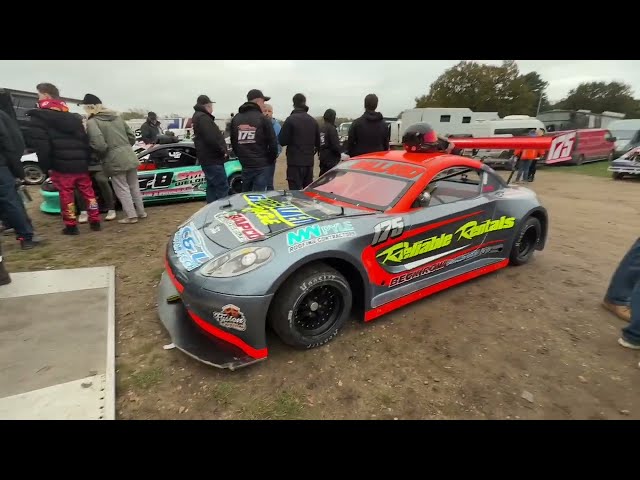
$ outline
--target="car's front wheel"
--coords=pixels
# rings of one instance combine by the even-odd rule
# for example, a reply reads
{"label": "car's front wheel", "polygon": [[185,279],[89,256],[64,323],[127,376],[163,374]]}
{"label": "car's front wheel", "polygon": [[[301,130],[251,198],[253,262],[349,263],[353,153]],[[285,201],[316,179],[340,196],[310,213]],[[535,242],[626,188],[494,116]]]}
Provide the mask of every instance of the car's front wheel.
{"label": "car's front wheel", "polygon": [[302,268],[285,281],[274,298],[272,307],[269,314],[269,323],[284,343],[296,348],[307,349],[323,345],[335,338],[350,314],[352,303],[352,292],[346,279],[336,270],[323,263],[317,263]]}
{"label": "car's front wheel", "polygon": [[235,173],[228,177],[229,187],[230,185],[229,194],[231,195],[243,192],[242,191],[242,177],[241,173]]}
{"label": "car's front wheel", "polygon": [[515,265],[522,265],[528,262],[531,258],[541,237],[542,230],[540,222],[536,217],[528,217],[520,228],[516,236],[516,240],[513,245],[510,255],[510,264]]}
{"label": "car's front wheel", "polygon": [[35,162],[23,162],[23,168],[25,175],[25,183],[29,185],[38,185],[43,183],[46,178],[46,176],[39,164]]}

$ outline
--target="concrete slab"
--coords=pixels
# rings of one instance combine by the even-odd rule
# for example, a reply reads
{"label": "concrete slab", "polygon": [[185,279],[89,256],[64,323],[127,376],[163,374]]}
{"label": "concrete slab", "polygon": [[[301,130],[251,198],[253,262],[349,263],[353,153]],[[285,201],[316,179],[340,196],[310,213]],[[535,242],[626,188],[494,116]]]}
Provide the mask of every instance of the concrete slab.
{"label": "concrete slab", "polygon": [[0,288],[0,418],[60,418],[115,419],[115,267],[98,268],[58,270],[12,274],[11,291]]}
{"label": "concrete slab", "polygon": [[9,420],[95,420],[104,419],[105,411],[104,399],[105,375],[99,375],[76,380],[0,399],[0,419]]}
{"label": "concrete slab", "polygon": [[67,269],[59,270],[47,270],[31,272],[11,273],[12,283],[0,288],[0,299],[34,295],[65,292],[97,288],[107,288],[110,283],[110,273],[114,267],[96,267],[92,268]]}

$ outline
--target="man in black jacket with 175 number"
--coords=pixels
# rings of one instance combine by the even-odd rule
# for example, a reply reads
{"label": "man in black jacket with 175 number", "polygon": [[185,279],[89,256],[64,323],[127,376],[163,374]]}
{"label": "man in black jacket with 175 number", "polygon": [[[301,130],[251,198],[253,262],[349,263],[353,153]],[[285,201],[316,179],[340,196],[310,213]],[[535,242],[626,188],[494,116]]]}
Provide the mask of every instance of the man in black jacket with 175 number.
{"label": "man in black jacket with 175 number", "polygon": [[348,135],[348,155],[352,157],[373,152],[389,150],[389,139],[390,133],[388,124],[385,122],[381,113],[375,111],[378,106],[378,97],[374,94],[370,94],[365,97],[364,104],[365,112],[362,116],[355,120],[350,127]]}
{"label": "man in black jacket with 175 number", "polygon": [[247,101],[239,107],[239,113],[232,118],[230,129],[230,137],[233,150],[242,166],[242,173],[243,191],[266,191],[269,183],[269,166],[276,162],[277,156],[277,141],[271,121],[262,113],[262,106],[272,97],[266,97],[260,90],[254,89],[247,93]]}
{"label": "man in black jacket with 175 number", "polygon": [[306,97],[299,93],[293,96],[293,104],[294,108],[290,115],[285,121],[279,135],[280,144],[287,147],[286,155],[287,159],[287,179],[290,190],[301,190],[313,182],[313,166],[315,153],[320,149],[320,131],[318,123],[312,116],[307,113],[309,109],[306,103]]}
{"label": "man in black jacket with 175 number", "polygon": [[340,162],[341,154],[341,147],[336,127],[335,126],[336,112],[332,109],[327,109],[323,117],[324,121],[323,125],[320,129],[320,149],[319,153],[320,175],[321,176],[334,167]]}
{"label": "man in black jacket with 175 number", "polygon": [[228,157],[224,137],[213,116],[213,103],[207,95],[200,95],[194,108],[195,113],[192,118],[196,154],[205,176],[207,184],[206,195],[206,202],[209,203],[226,197],[230,191],[224,164]]}

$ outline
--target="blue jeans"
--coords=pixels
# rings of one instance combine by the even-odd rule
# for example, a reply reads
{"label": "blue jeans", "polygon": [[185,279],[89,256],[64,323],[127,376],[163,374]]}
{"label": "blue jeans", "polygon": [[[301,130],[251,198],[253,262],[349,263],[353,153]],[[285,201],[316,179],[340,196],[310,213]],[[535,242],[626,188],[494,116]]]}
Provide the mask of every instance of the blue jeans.
{"label": "blue jeans", "polygon": [[229,185],[224,165],[202,165],[202,169],[205,175],[207,185],[206,192],[206,202],[210,203],[214,201],[222,199],[228,196],[229,192]]}
{"label": "blue jeans", "polygon": [[612,278],[605,297],[612,304],[631,306],[631,321],[626,327],[622,329],[622,337],[629,342],[636,345],[640,345],[640,238],[638,238],[623,258],[617,268]]}
{"label": "blue jeans", "polygon": [[529,160],[520,160],[515,181],[517,182],[518,181],[522,178],[523,181],[528,181],[530,165],[531,165],[531,161]]}
{"label": "blue jeans", "polygon": [[243,169],[242,174],[243,190],[244,192],[255,191],[266,191],[270,180],[270,166],[258,168]]}
{"label": "blue jeans", "polygon": [[25,210],[24,205],[18,194],[16,187],[15,178],[7,166],[0,166],[0,208],[3,212],[3,221],[8,221],[8,227],[14,228],[16,235],[18,239],[31,240],[33,236],[33,228]]}
{"label": "blue jeans", "polygon": [[267,173],[268,177],[267,190],[271,191],[275,189],[274,186],[274,180],[276,165],[275,163],[267,167]]}

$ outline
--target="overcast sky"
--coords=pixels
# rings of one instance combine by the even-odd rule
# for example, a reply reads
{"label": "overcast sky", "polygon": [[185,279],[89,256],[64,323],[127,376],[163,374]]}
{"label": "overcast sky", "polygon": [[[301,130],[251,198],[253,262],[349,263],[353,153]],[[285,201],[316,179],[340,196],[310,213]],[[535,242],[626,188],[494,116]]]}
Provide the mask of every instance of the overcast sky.
{"label": "overcast sky", "polygon": [[[362,113],[364,95],[375,92],[380,98],[379,109],[385,116],[395,116],[401,111],[415,106],[414,98],[428,92],[429,85],[446,69],[460,60],[411,61],[327,60],[194,61],[190,60],[140,61],[52,61],[0,61],[0,87],[33,91],[38,82],[49,82],[57,85],[63,96],[81,98],[86,93],[94,93],[109,107],[122,111],[132,108],[150,109],[161,115],[175,113],[191,116],[197,95],[205,93],[216,103],[214,113],[219,118],[226,118],[245,101],[248,90],[258,88],[270,97],[276,118],[285,118],[291,110],[291,97],[298,92],[305,94],[312,115],[320,117],[327,107],[335,109],[339,117],[355,117]],[[572,88],[585,81],[622,81],[630,84],[636,97],[640,97],[640,61],[594,60],[564,61],[523,60],[517,62],[522,73],[534,70],[550,83],[547,93],[551,101],[560,100]],[[483,63],[499,64],[501,60],[479,60]]]}

